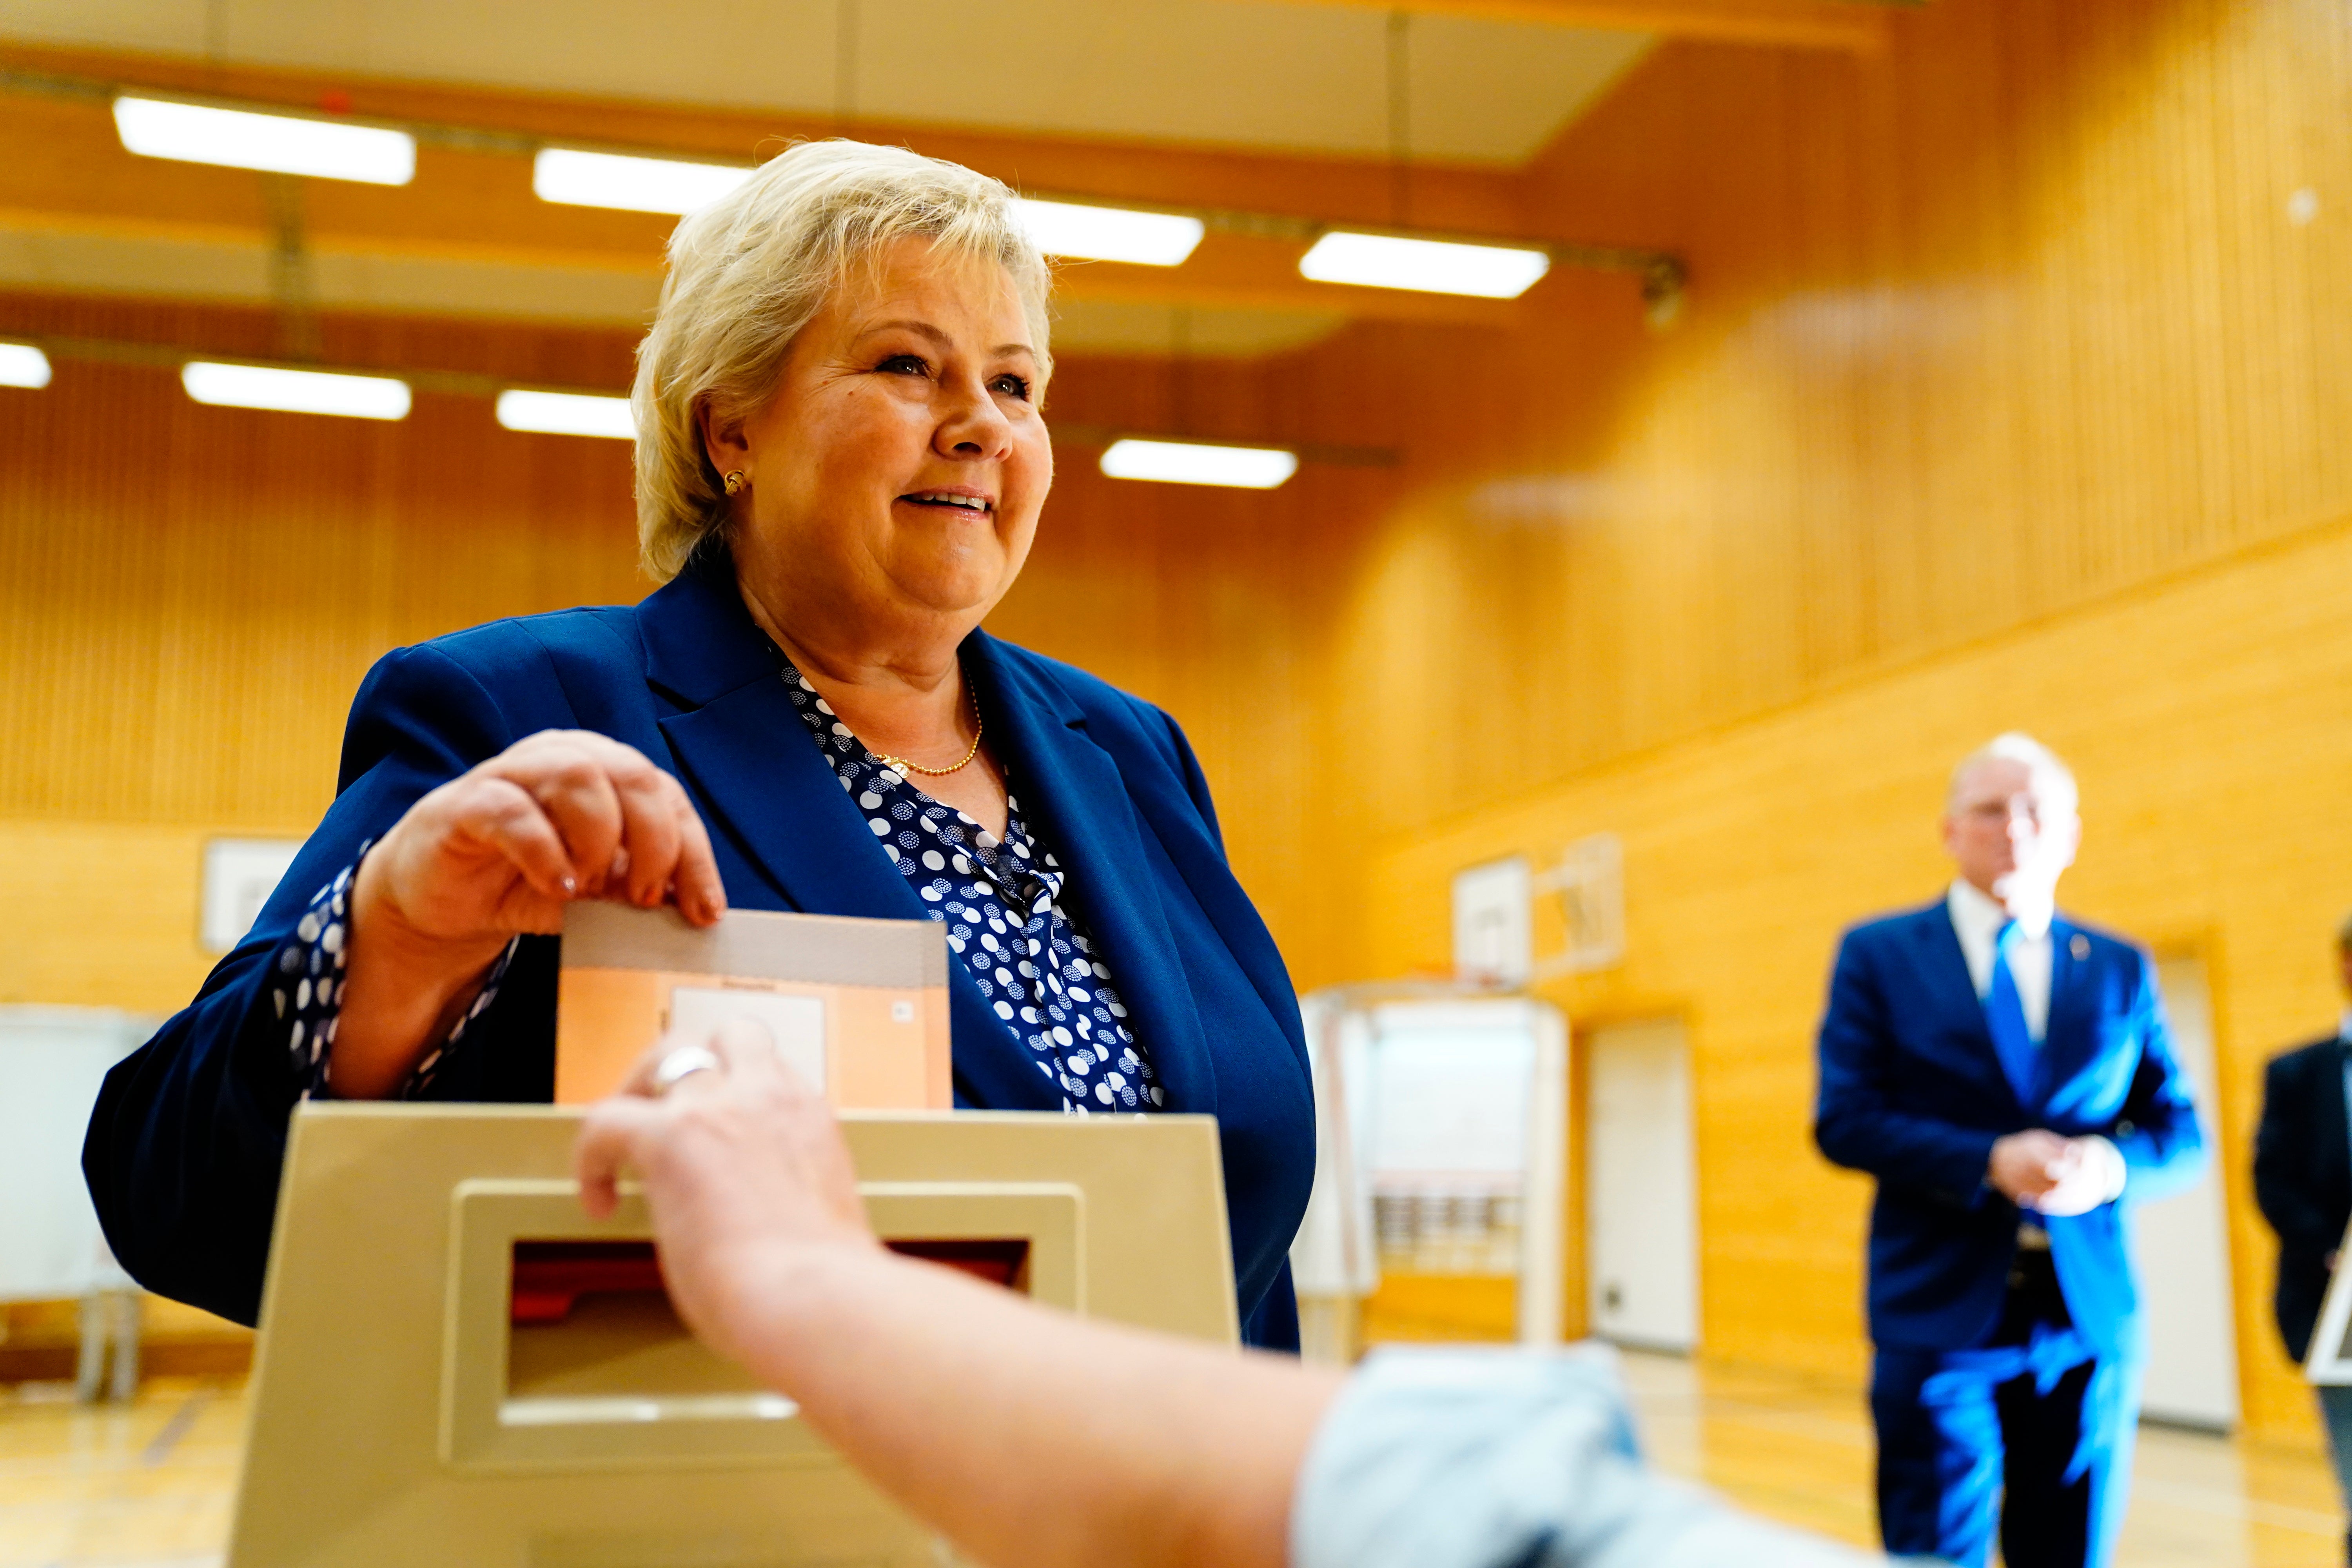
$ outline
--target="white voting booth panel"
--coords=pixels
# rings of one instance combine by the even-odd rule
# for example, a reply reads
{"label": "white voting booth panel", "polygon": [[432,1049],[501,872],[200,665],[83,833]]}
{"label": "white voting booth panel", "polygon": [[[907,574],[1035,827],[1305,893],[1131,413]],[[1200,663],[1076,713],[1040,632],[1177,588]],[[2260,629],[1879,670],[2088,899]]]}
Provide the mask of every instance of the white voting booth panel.
{"label": "white voting booth panel", "polygon": [[1305,999],[1319,1118],[1317,1174],[1307,1213],[1291,1256],[1302,1297],[1363,1297],[1376,1289],[1382,1268],[1433,1274],[1510,1276],[1517,1280],[1517,1338],[1528,1345],[1558,1342],[1561,1319],[1561,1195],[1566,1157],[1566,1026],[1555,1008],[1519,998],[1405,1001],[1351,1006],[1344,995]]}
{"label": "white voting booth panel", "polygon": [[82,1176],[79,1152],[104,1073],[144,1039],[149,1021],[107,1009],[16,1006],[0,1009],[0,1064],[5,1064],[7,1089],[0,1096],[0,1179],[9,1198],[0,1205],[0,1300],[63,1300],[129,1285],[107,1250]]}
{"label": "white voting booth panel", "polygon": [[80,1300],[80,1354],[76,1384],[82,1400],[97,1399],[104,1378],[110,1340],[114,1348],[110,1393],[120,1400],[134,1394],[138,1380],[140,1300],[135,1287],[107,1249],[84,1180],[79,1156],[92,1109],[105,1073],[146,1037],[151,1021],[109,1009],[0,1006],[0,1067],[7,1086],[0,1095],[0,1186],[9,1196],[0,1206],[0,1300]]}

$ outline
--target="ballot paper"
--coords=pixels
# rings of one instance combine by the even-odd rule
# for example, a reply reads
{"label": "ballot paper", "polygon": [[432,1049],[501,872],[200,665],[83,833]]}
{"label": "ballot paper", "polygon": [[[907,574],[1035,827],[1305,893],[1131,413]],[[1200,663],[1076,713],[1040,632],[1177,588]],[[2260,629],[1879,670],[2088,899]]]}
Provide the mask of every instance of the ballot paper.
{"label": "ballot paper", "polygon": [[559,984],[555,1100],[582,1103],[613,1092],[650,1044],[668,1035],[703,1040],[730,1021],[745,1018],[763,1027],[783,1060],[840,1109],[917,1110],[951,1107],[947,952],[943,927],[935,922],[730,910],[713,927],[698,930],[672,911],[583,901],[567,907]]}

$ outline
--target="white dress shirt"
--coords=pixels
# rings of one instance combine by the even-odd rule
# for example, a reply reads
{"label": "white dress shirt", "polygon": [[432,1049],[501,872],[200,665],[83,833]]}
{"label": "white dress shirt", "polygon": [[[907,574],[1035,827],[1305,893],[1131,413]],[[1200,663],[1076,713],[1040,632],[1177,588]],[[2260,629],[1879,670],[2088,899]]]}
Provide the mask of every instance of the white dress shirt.
{"label": "white dress shirt", "polygon": [[[2046,1035],[2053,973],[2052,911],[2044,909],[2018,914],[2019,933],[2011,945],[2010,965],[2031,1038],[2038,1046]],[[2002,905],[1964,879],[1955,879],[1948,892],[1947,908],[1979,1000],[1988,998],[2000,928],[2012,917]]]}
{"label": "white dress shirt", "polygon": [[[2045,907],[2015,915],[2020,930],[2010,949],[2011,972],[2032,1042],[2039,1047],[2045,1038],[2053,983],[2053,946],[2051,934],[2052,910]],[[2000,929],[2012,915],[2000,903],[1964,879],[1955,879],[1948,892],[1947,908],[1979,1001],[1989,996]],[[2049,1213],[2072,1215],[2121,1195],[2128,1172],[2119,1150],[2108,1139],[2093,1133],[2081,1141],[2091,1147],[2080,1174],[2044,1200]],[[2021,1227],[2020,1243],[2030,1247],[2047,1247],[2047,1235],[2036,1222]],[[2347,1077],[2347,1095],[2352,1095],[2352,1077]]]}

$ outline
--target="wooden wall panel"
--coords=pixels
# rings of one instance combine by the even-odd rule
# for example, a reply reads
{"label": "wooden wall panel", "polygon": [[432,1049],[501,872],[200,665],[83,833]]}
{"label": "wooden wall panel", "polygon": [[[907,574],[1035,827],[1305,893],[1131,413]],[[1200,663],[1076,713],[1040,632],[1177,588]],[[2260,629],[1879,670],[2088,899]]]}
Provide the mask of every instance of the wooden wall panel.
{"label": "wooden wall panel", "polygon": [[[1446,709],[1478,743],[1416,756],[1369,784],[1366,823],[1406,831],[1623,752],[1793,700],[1860,668],[1990,634],[2328,514],[2352,499],[2352,349],[2336,297],[2352,262],[2352,109],[2339,6],[2307,4],[2061,4],[2056,0],[1949,0],[1896,20],[1897,48],[1884,62],[1668,46],[1545,158],[1528,199],[1574,207],[1592,231],[1671,244],[1689,256],[1695,283],[1683,323],[1655,337],[1563,279],[1544,321],[1511,335],[1360,327],[1301,367],[1300,397],[1336,407],[1387,385],[1407,402],[1417,466],[1346,588],[1337,721],[1360,733],[1381,706]],[[2316,191],[2319,220],[2294,224],[2289,196]]]}
{"label": "wooden wall panel", "polygon": [[2282,1364],[2267,1319],[2268,1241],[2246,1194],[2247,1140],[2263,1056],[2329,1024],[2328,931],[2352,900],[2352,846],[2327,805],[2352,764],[2343,742],[2352,404],[2352,68],[2341,5],[2312,0],[1946,0],[1896,20],[1886,57],[1854,60],[1668,45],[1540,160],[1527,199],[1577,210],[1587,230],[1680,248],[1694,278],[1684,321],[1653,337],[1563,279],[1537,327],[1510,336],[1358,328],[1297,366],[1302,400],[1334,406],[1371,384],[1398,387],[1418,425],[1402,493],[1351,559],[1316,722],[1381,761],[1346,774],[1341,835],[1372,846],[1372,879],[1291,957],[1312,978],[1394,974],[1444,963],[1446,878],[1463,864],[1605,829],[1626,836],[1633,956],[1620,973],[1560,994],[1581,1019],[1683,1013],[1697,1049],[1708,1353],[1855,1374],[1863,1187],[1810,1151],[1811,1038],[1835,933],[1854,918],[1931,896],[1944,875],[1932,831],[1941,773],[1969,745],[2012,723],[2040,729],[2083,767],[2093,834],[2068,901],[2145,940],[2203,952],[2220,987],[2221,1168],[2231,1196],[2249,1424],[2308,1438],[2308,1398]]}
{"label": "wooden wall panel", "polygon": [[[365,668],[387,648],[502,616],[640,597],[625,446],[500,430],[487,399],[419,393],[411,418],[394,425],[206,408],[189,402],[170,369],[66,361],[45,391],[0,390],[0,849],[14,884],[45,895],[0,900],[0,998],[170,1010],[191,994],[206,964],[194,940],[197,858],[206,832],[304,833],[331,799],[344,716]],[[1295,717],[1317,700],[1313,618],[1296,607],[1340,574],[1328,556],[1333,530],[1300,526],[1300,518],[1367,516],[1381,492],[1358,470],[1315,469],[1278,497],[1112,482],[1072,449],[1027,573],[991,627],[1168,705],[1187,726],[1222,799],[1231,851],[1278,931],[1318,877],[1302,847],[1312,740]],[[628,337],[444,322],[329,320],[327,354],[338,363],[466,371],[564,384],[626,384]],[[1172,419],[1278,421],[1258,376],[1234,369],[1068,361],[1054,411],[1078,423],[1168,428]],[[229,354],[268,353],[271,324],[256,311],[0,298],[0,332],[170,342]]]}
{"label": "wooden wall panel", "polygon": [[2352,900],[2352,825],[2336,806],[2352,773],[2352,517],[2167,583],[2126,593],[2014,635],[1941,654],[1681,743],[1632,757],[1428,833],[1395,836],[1373,860],[1366,900],[1376,914],[1363,960],[1376,973],[1399,973],[1444,954],[1447,879],[1461,866],[1515,852],[1547,860],[1574,837],[1612,830],[1625,842],[1630,955],[1622,967],[1548,991],[1582,1025],[1677,1011],[1690,1023],[1697,1106],[1706,1354],[1853,1376],[1861,1371],[1860,1264],[1867,1183],[1829,1168],[1811,1149],[1811,1045],[1837,933],[1853,920],[1934,899],[1949,875],[1935,835],[1949,762],[2002,726],[2027,726],[2069,757],[2084,784],[2086,844],[2063,891],[2068,908],[2169,952],[2198,952],[2213,974],[2220,1083],[2201,1087],[2228,1191],[2248,1422],[2267,1434],[2307,1431],[2310,1400],[2268,1327],[2271,1241],[2252,1206],[2246,1167],[2266,1053],[2328,1031],[2336,1016],[2331,932]]}

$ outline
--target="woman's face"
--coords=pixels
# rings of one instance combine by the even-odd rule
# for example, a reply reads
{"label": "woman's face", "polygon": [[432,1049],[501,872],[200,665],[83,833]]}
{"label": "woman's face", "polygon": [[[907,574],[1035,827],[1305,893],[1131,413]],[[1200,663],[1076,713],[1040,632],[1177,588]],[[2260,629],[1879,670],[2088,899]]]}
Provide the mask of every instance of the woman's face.
{"label": "woman's face", "polygon": [[929,240],[908,238],[885,248],[872,267],[858,267],[793,342],[775,396],[734,431],[711,423],[705,437],[716,467],[747,470],[751,486],[735,500],[736,553],[748,587],[772,613],[974,626],[1010,587],[1024,563],[1052,477],[1051,444],[1040,411],[1045,378],[1016,289],[1001,267],[938,257]]}

